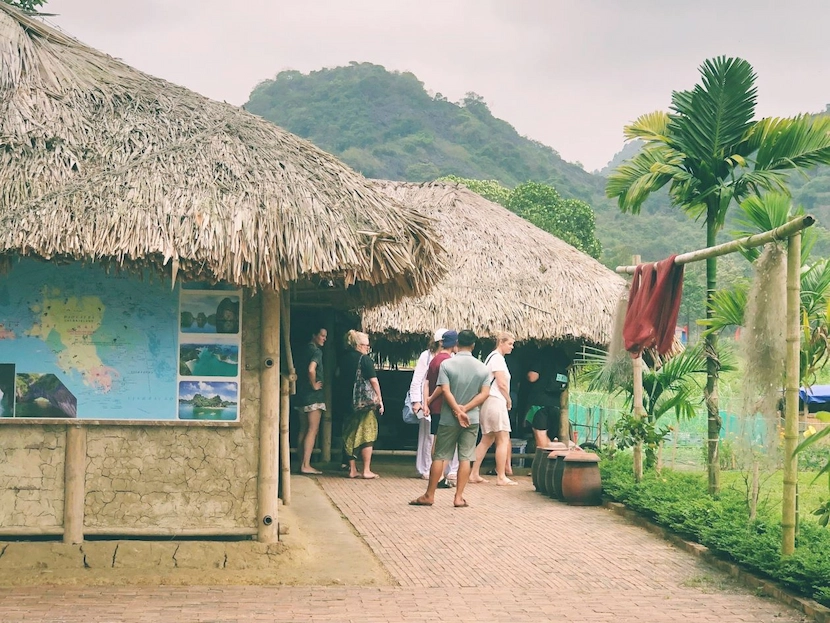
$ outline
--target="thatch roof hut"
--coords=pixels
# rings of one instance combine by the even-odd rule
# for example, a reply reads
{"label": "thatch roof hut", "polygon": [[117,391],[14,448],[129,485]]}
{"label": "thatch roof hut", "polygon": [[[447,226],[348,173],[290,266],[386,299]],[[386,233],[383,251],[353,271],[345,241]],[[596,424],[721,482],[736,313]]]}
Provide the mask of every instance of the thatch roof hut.
{"label": "thatch roof hut", "polygon": [[599,262],[502,207],[459,185],[448,183],[413,184],[380,181],[375,186],[389,196],[430,216],[451,258],[448,274],[429,294],[363,311],[363,327],[393,350],[396,343],[423,343],[436,327],[470,328],[483,337],[500,330],[512,331],[518,340],[545,343],[565,341],[607,345],[611,338],[617,302],[626,288],[626,282]]}
{"label": "thatch roof hut", "polygon": [[0,247],[0,257],[14,254],[109,261],[128,266],[171,266],[173,274],[227,281],[240,286],[285,286],[293,281],[314,291],[321,281],[332,290],[350,287],[351,300],[370,303],[427,291],[442,268],[441,254],[428,220],[413,210],[399,206],[368,185],[365,179],[310,143],[236,107],[214,101],[125,65],[0,2]]}
{"label": "thatch roof hut", "polygon": [[[2,317],[32,339],[0,339],[0,381],[15,389],[18,378],[52,375],[76,400],[70,420],[17,416],[18,404],[0,413],[0,443],[9,459],[3,463],[0,498],[18,500],[28,491],[18,483],[36,479],[40,487],[35,505],[11,503],[0,506],[0,536],[62,535],[66,543],[79,543],[88,535],[178,536],[255,535],[265,543],[278,540],[278,485],[285,504],[290,498],[288,431],[290,385],[295,377],[289,347],[291,303],[310,301],[346,306],[372,304],[428,291],[443,271],[443,252],[428,217],[399,205],[330,155],[254,115],[145,74],[83,44],[0,2],[0,264],[7,264],[0,286],[14,292],[37,286],[43,301],[14,300],[15,317]],[[188,290],[161,288],[157,280],[134,280],[117,291],[97,263],[143,273],[147,266],[181,281],[225,281],[239,288],[227,293],[189,283],[216,296],[198,311],[195,335],[182,305]],[[229,371],[192,372],[186,350],[194,346],[227,348]],[[26,278],[29,261],[11,262],[24,256],[50,260],[36,284]],[[77,270],[74,285],[84,294],[61,294],[68,270]],[[101,298],[123,291],[117,312]],[[34,332],[34,311],[39,309],[42,333]]]}

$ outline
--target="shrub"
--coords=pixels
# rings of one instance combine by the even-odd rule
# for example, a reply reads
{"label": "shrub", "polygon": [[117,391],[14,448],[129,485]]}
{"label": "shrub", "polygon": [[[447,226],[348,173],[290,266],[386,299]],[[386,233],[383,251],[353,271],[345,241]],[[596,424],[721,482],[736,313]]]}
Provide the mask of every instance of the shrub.
{"label": "shrub", "polygon": [[795,592],[808,596],[830,607],[830,531],[808,522],[800,523],[794,554],[785,558],[780,555],[782,532],[780,524],[763,515],[750,523],[746,500],[737,491],[725,491],[716,497],[708,495],[706,482],[703,475],[665,470],[660,473],[648,469],[640,483],[634,482],[631,455],[618,452],[612,459],[604,459],[600,464],[604,491],[609,497],[651,518],[657,523],[671,529],[685,538],[699,542],[714,552],[751,570],[775,580]]}

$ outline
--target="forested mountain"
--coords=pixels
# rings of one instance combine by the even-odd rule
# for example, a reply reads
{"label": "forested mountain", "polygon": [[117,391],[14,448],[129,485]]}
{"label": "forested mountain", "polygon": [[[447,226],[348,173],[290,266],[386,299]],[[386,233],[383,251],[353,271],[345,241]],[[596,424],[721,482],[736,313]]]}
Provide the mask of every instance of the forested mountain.
{"label": "forested mountain", "polygon": [[246,108],[311,141],[369,177],[398,180],[429,181],[450,174],[476,179],[496,179],[510,187],[529,180],[551,183],[565,196],[581,197],[590,196],[602,190],[602,182],[576,165],[566,162],[550,147],[520,136],[510,124],[494,117],[481,97],[471,92],[458,104],[450,102],[438,92],[431,96],[413,73],[388,72],[381,66],[368,63],[353,63],[348,66],[321,70],[305,75],[295,71],[283,71],[273,80],[263,82],[253,90]]}
{"label": "forested mountain", "polygon": [[[701,222],[694,222],[677,209],[671,207],[664,192],[649,199],[639,216],[620,213],[615,203],[604,196],[606,168],[599,174],[588,173],[577,165],[564,161],[554,149],[522,136],[507,122],[493,116],[484,100],[473,92],[455,104],[439,93],[430,94],[414,74],[407,72],[392,72],[379,65],[353,62],[347,66],[310,72],[284,71],[255,87],[245,107],[334,154],[368,177],[412,181],[426,181],[449,175],[477,179],[493,179],[511,188],[529,180],[553,185],[564,198],[583,199],[596,213],[596,234],[603,246],[601,261],[609,266],[629,262],[634,253],[649,261],[701,247],[706,239]],[[806,179],[798,173],[793,176],[795,198],[823,219],[825,210],[830,218],[830,170],[820,168]],[[637,144],[629,145],[608,164],[611,168],[637,151]]]}

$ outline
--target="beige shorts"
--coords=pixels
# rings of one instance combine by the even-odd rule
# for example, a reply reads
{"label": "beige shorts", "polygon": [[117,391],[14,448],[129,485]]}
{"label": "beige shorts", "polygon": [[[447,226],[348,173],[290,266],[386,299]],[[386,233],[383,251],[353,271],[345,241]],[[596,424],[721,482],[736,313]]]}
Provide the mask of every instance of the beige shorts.
{"label": "beige shorts", "polygon": [[510,432],[511,428],[506,402],[490,396],[484,402],[480,410],[480,426],[482,434],[489,434],[503,431]]}

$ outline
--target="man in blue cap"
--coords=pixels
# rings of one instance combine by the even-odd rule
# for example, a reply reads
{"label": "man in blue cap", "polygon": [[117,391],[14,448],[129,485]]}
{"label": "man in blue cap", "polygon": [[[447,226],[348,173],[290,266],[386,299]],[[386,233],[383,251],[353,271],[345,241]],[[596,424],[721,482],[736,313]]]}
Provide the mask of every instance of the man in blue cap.
{"label": "man in blue cap", "polygon": [[[425,414],[430,416],[430,433],[432,438],[430,451],[431,455],[434,449],[435,437],[438,431],[442,406],[444,401],[443,394],[437,390],[437,384],[440,367],[443,362],[451,358],[457,350],[458,332],[454,330],[444,330],[441,339],[441,346],[438,352],[430,362],[424,383],[424,389],[423,394],[426,398],[424,405]],[[445,467],[444,476],[438,484],[438,488],[451,488],[457,481],[458,457],[454,456]]]}

